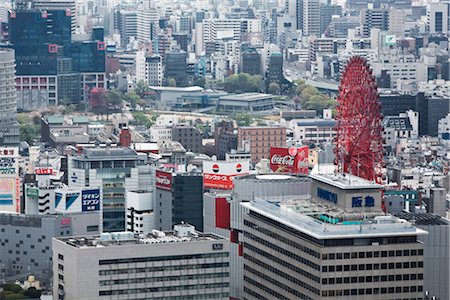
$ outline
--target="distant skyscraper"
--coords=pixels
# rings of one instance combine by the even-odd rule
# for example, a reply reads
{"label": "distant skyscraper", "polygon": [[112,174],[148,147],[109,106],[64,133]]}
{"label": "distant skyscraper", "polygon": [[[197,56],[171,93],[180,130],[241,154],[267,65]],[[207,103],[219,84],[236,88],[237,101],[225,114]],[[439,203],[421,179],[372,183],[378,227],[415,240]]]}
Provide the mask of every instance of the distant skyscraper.
{"label": "distant skyscraper", "polygon": [[15,67],[14,50],[12,49],[0,48],[0,125],[0,146],[15,145],[19,145],[19,125],[16,120],[17,105],[15,83]]}
{"label": "distant skyscraper", "polygon": [[386,32],[389,28],[389,14],[388,10],[384,9],[369,9],[361,11],[361,19],[360,23],[362,28],[361,28],[363,36],[367,37],[370,36],[370,32],[372,28],[377,28]]}
{"label": "distant skyscraper", "polygon": [[448,19],[449,15],[449,8],[450,4],[443,2],[433,2],[429,1],[427,5],[427,30],[431,33],[448,32],[449,23]]}
{"label": "distant skyscraper", "polygon": [[313,35],[320,36],[321,32],[320,23],[321,17],[320,8],[320,4],[319,0],[303,0],[302,9],[303,7],[303,12],[302,16],[303,20],[303,35]]}
{"label": "distant skyscraper", "polygon": [[173,78],[176,82],[176,86],[186,86],[188,82],[187,77],[187,55],[185,51],[170,51],[166,53],[165,70],[164,75],[166,79]]}
{"label": "distant skyscraper", "polygon": [[42,10],[60,10],[67,11],[67,16],[68,14],[71,18],[71,30],[72,34],[74,34],[77,26],[77,13],[75,0],[33,0],[33,7]]}

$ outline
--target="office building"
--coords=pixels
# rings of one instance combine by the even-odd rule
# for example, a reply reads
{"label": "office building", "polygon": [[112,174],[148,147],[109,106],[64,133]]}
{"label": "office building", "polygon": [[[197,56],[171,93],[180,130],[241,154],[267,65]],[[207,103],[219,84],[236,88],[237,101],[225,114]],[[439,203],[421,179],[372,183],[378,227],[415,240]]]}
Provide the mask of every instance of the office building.
{"label": "office building", "polygon": [[274,107],[273,96],[268,94],[256,93],[244,93],[242,94],[236,94],[228,95],[220,97],[217,103],[217,111],[227,113],[247,113],[254,114],[268,112],[272,111]]}
{"label": "office building", "polygon": [[282,127],[257,126],[255,127],[238,127],[238,150],[241,149],[249,152],[252,158],[251,160],[254,164],[264,158],[268,159],[270,156],[270,147],[282,147],[286,146],[286,128]]}
{"label": "office building", "polygon": [[260,75],[261,73],[261,55],[257,52],[255,48],[248,48],[241,52],[240,71],[242,73],[247,73],[251,75]]}
{"label": "office building", "polygon": [[283,57],[281,53],[279,52],[275,52],[275,51],[270,54],[268,61],[267,71],[266,78],[266,85],[269,86],[269,84],[273,82],[279,84],[280,88],[283,83],[284,79],[283,70]]}
{"label": "office building", "polygon": [[177,51],[170,51],[166,53],[165,66],[164,77],[167,83],[170,79],[174,79],[177,87],[182,87],[188,85],[187,62],[187,52],[179,50]]}
{"label": "office building", "polygon": [[363,37],[369,37],[372,28],[377,28],[383,31],[387,31],[389,28],[389,14],[388,10],[384,9],[367,9],[361,11],[360,18],[361,30]]}
{"label": "office building", "polygon": [[230,237],[230,297],[240,299],[244,299],[243,292],[243,257],[245,250],[243,247],[243,209],[240,205],[241,202],[256,201],[260,200],[273,199],[276,201],[295,195],[298,197],[307,197],[310,193],[311,180],[307,176],[271,174],[259,175],[247,175],[234,177],[233,182],[233,190],[226,191],[222,190],[211,191],[204,194],[204,231],[214,233],[226,237]]}
{"label": "office building", "polygon": [[72,188],[80,188],[85,187],[100,188],[102,193],[102,223],[104,232],[119,231],[125,230],[126,226],[125,222],[126,206],[126,192],[142,190],[149,191],[153,190],[153,184],[154,172],[147,163],[148,158],[145,153],[138,153],[131,149],[119,147],[84,147],[80,153],[72,152],[68,158],[68,185]]}
{"label": "office building", "polygon": [[320,9],[320,32],[323,33],[328,29],[328,27],[332,21],[333,17],[334,16],[338,16],[338,19],[342,14],[342,6],[335,4],[323,4],[322,2]]}
{"label": "office building", "polygon": [[443,33],[448,32],[449,26],[449,3],[444,1],[428,1],[426,9],[427,19],[427,31],[430,33]]}
{"label": "office building", "polygon": [[34,8],[39,9],[43,11],[53,11],[60,10],[65,11],[67,15],[71,16],[71,33],[74,34],[79,23],[77,19],[78,14],[77,13],[76,2],[73,0],[32,0],[32,4]]}
{"label": "office building", "polygon": [[159,17],[158,10],[150,6],[150,1],[145,1],[138,7],[137,16],[137,41],[144,43],[149,42],[154,40],[158,26]]}
{"label": "office building", "polygon": [[154,197],[154,191],[138,190],[136,191],[127,191],[126,198],[126,213],[127,221],[126,227],[128,231],[139,234],[146,234],[150,232],[155,228]]}
{"label": "office building", "polygon": [[200,131],[195,127],[191,125],[185,125],[181,124],[173,127],[172,130],[172,141],[177,141],[188,151],[196,153],[202,153],[203,148],[202,141],[202,135]]}
{"label": "office building", "polygon": [[289,122],[289,127],[293,132],[293,137],[295,141],[300,142],[304,144],[318,144],[326,142],[333,142],[336,134],[335,126],[337,122],[333,119],[294,119]]}
{"label": "office building", "polygon": [[247,212],[244,216],[243,240],[244,252],[244,298],[251,299],[271,298],[296,299],[365,299],[424,298],[424,244],[418,240],[428,232],[415,228],[411,222],[382,214],[380,190],[381,186],[354,176],[338,174],[339,175],[312,175],[312,199],[295,199],[274,203],[259,201],[249,202],[241,204]]}
{"label": "office building", "polygon": [[121,40],[120,39],[121,47],[126,49],[126,47],[131,40],[137,38],[138,34],[138,15],[137,11],[133,10],[134,11],[128,10],[119,10],[115,12],[114,19],[115,29],[119,31]]}
{"label": "office building", "polygon": [[321,35],[321,15],[320,4],[319,0],[302,0],[302,5],[303,11],[302,16],[303,20],[302,29],[302,34],[305,36],[309,36],[314,35],[318,37]]}
{"label": "office building", "polygon": [[165,298],[178,299],[229,299],[229,244],[227,240],[214,234],[204,234],[194,230],[193,226],[184,224],[174,226],[174,232],[165,232],[155,231],[151,234],[138,237],[129,232],[69,238],[53,238],[53,265],[54,275],[53,294],[56,299],[84,299],[88,300],[101,299],[161,299]]}
{"label": "office building", "polygon": [[162,230],[170,230],[176,224],[182,222],[186,222],[195,226],[196,228],[203,229],[203,177],[201,173],[175,172],[171,170],[156,170],[156,180],[155,201],[154,205],[155,209],[155,220],[156,218],[155,228]]}
{"label": "office building", "polygon": [[5,48],[0,48],[0,91],[0,122],[2,130],[0,130],[0,146],[11,146],[19,144],[19,125],[16,120],[17,104],[15,88],[15,57],[14,50]]}
{"label": "office building", "polygon": [[33,215],[2,213],[0,215],[0,279],[9,282],[13,282],[17,279],[24,279],[31,274],[35,275],[45,287],[49,287],[52,276],[52,245],[51,241],[53,237],[81,235],[99,234],[99,216],[98,212],[83,213],[59,214],[49,215]]}
{"label": "office building", "polygon": [[163,71],[162,60],[161,56],[157,55],[153,55],[151,56],[147,56],[145,59],[145,82],[150,85],[153,86],[161,86],[163,81]]}

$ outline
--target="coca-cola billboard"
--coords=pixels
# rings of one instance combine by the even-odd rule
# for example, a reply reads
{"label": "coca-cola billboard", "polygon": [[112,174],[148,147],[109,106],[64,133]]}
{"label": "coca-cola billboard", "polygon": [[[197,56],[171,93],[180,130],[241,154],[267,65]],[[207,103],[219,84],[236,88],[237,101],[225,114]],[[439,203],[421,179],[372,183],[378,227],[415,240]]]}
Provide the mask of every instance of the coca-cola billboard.
{"label": "coca-cola billboard", "polygon": [[270,152],[270,166],[272,171],[278,173],[293,173],[308,174],[308,167],[309,163],[308,158],[308,146],[304,146],[299,148],[295,147],[271,147]]}
{"label": "coca-cola billboard", "polygon": [[158,170],[156,172],[156,188],[172,191],[172,173]]}

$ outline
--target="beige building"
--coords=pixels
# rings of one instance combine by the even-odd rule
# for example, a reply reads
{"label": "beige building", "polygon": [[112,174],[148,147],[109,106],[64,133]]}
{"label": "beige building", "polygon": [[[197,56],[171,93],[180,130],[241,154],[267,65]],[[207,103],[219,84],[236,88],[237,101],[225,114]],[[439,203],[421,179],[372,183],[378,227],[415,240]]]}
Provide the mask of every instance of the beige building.
{"label": "beige building", "polygon": [[405,220],[383,214],[380,210],[380,199],[376,194],[380,187],[367,181],[355,178],[331,177],[335,175],[314,175],[311,199],[293,199],[272,203],[262,201],[241,203],[245,211],[243,231],[244,265],[244,299],[301,299],[305,300],[328,299],[338,300],[391,299],[424,299],[424,245],[419,239],[428,232],[417,228]]}
{"label": "beige building", "polygon": [[264,158],[269,160],[270,156],[270,147],[282,147],[286,146],[286,128],[282,127],[254,126],[256,127],[242,127],[238,128],[238,149],[242,150],[247,151],[251,154],[251,160],[254,164]]}
{"label": "beige building", "polygon": [[130,232],[108,233],[93,237],[88,236],[67,238],[53,238],[53,299],[81,300],[116,299],[229,299],[229,242],[225,239],[213,234],[203,234],[196,231],[192,225],[183,224],[175,226],[173,232],[154,231],[147,235],[135,235]]}

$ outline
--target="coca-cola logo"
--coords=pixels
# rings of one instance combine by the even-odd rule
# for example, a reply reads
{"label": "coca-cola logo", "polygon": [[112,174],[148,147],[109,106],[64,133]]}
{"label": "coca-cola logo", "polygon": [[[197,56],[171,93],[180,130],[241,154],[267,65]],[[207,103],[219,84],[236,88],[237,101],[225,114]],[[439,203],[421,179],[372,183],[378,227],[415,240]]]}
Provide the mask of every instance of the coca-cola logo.
{"label": "coca-cola logo", "polygon": [[290,167],[294,166],[295,157],[289,155],[283,156],[276,154],[274,154],[271,158],[271,162],[272,164],[289,166]]}
{"label": "coca-cola logo", "polygon": [[239,174],[242,170],[242,165],[241,164],[237,164],[236,166],[236,170]]}
{"label": "coca-cola logo", "polygon": [[294,156],[296,156],[298,152],[298,149],[295,147],[290,147],[288,150],[289,155]]}
{"label": "coca-cola logo", "polygon": [[212,167],[212,171],[215,173],[218,173],[219,171],[219,165],[218,164],[214,164]]}

